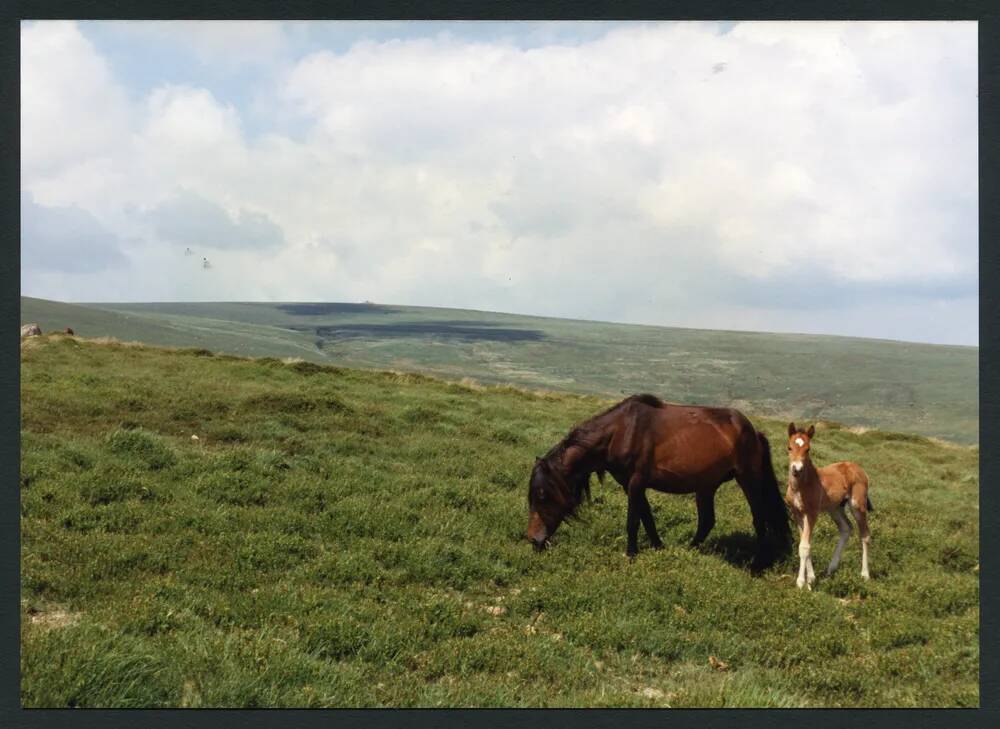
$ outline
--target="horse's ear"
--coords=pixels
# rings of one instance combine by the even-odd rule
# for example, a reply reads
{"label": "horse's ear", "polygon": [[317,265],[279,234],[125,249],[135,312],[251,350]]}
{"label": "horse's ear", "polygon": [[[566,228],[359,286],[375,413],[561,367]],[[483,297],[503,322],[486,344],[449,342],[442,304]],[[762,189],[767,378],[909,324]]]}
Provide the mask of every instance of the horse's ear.
{"label": "horse's ear", "polygon": [[814,437],[815,429],[814,425],[810,425],[810,426],[806,434],[810,438]]}
{"label": "horse's ear", "polygon": [[790,422],[788,426],[788,435],[791,436],[795,434],[796,430],[797,430],[794,422]]}

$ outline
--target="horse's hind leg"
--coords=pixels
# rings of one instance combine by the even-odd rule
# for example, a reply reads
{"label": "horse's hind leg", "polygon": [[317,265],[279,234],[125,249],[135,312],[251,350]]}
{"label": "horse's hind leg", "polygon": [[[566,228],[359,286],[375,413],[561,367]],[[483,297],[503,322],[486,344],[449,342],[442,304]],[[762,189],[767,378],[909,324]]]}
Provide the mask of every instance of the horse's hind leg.
{"label": "horse's hind leg", "polygon": [[715,525],[715,517],[714,500],[716,488],[698,490],[695,495],[696,501],[698,519],[698,523],[696,532],[691,543],[692,546],[696,546],[702,543]]}
{"label": "horse's hind leg", "polygon": [[840,562],[842,551],[851,534],[852,529],[850,523],[845,514],[845,504],[842,504],[829,512],[837,526],[839,531],[839,539],[834,551],[831,561],[827,569],[827,575],[832,575],[838,567]]}
{"label": "horse's hind leg", "polygon": [[752,569],[763,569],[770,560],[770,552],[766,537],[766,524],[762,491],[759,483],[744,475],[737,475],[736,479],[750,507],[757,544],[757,552],[753,561]]}
{"label": "horse's hind leg", "polygon": [[870,578],[869,567],[869,544],[871,539],[867,519],[867,514],[866,503],[855,504],[853,498],[850,503],[851,510],[857,523],[862,547],[862,559],[861,576],[866,580]]}

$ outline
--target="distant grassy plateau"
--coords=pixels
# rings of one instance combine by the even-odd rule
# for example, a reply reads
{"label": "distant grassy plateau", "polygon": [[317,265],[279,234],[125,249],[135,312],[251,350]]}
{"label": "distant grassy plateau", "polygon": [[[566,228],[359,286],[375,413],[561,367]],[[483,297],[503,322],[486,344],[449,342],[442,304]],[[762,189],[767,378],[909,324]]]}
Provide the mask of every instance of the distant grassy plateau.
{"label": "distant grassy plateau", "polygon": [[464,310],[353,303],[141,303],[69,304],[22,297],[22,323],[38,322],[46,332],[71,326],[78,335],[180,347],[197,347],[244,356],[296,357],[319,363],[426,373],[454,380],[469,378],[480,382],[612,397],[647,391],[676,402],[731,405],[759,415],[793,419],[834,421],[852,426],[914,433],[966,444],[978,443],[978,348],[843,337],[685,329],[535,317]]}

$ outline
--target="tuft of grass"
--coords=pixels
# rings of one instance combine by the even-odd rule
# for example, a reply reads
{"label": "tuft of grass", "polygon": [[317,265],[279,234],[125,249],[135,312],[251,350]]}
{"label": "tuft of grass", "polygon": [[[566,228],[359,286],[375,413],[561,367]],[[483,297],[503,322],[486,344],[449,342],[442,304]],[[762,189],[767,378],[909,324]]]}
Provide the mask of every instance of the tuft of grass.
{"label": "tuft of grass", "polygon": [[157,470],[167,468],[175,464],[177,459],[170,447],[163,442],[157,435],[147,432],[140,427],[125,429],[119,428],[111,432],[106,439],[108,450],[112,453],[127,459],[142,462],[148,469]]}
{"label": "tuft of grass", "polygon": [[[549,550],[536,555],[525,540],[527,480],[534,460],[578,422],[607,406],[601,398],[500,387],[469,387],[409,374],[331,368],[301,372],[283,363],[78,340],[73,345],[43,337],[22,351],[21,508],[21,700],[30,707],[430,707],[434,706],[771,707],[977,706],[979,702],[978,450],[874,430],[858,432],[827,422],[814,441],[813,456],[820,464],[848,458],[860,462],[872,478],[872,581],[862,581],[856,531],[834,577],[821,577],[812,593],[794,589],[795,556],[755,578],[748,569],[753,547],[750,513],[735,483],[719,489],[716,528],[700,549],[688,546],[697,522],[691,497],[649,495],[665,548],[625,559],[625,496],[615,483],[598,486],[578,521],[560,527]],[[814,534],[814,562],[821,573],[836,543],[836,528],[826,519]],[[780,443],[786,422],[753,418],[773,443]],[[775,470],[785,472],[784,453],[774,448]]]}

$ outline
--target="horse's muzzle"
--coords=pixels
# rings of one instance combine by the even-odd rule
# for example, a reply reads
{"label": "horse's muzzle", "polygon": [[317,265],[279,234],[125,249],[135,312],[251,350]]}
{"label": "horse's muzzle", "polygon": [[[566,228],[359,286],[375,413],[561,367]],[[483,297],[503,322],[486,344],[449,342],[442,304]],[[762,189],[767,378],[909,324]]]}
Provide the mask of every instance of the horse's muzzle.
{"label": "horse's muzzle", "polygon": [[532,542],[536,551],[540,551],[545,548],[546,543],[549,536],[549,532],[544,522],[537,512],[533,512],[530,518],[528,528],[526,534],[527,539]]}
{"label": "horse's muzzle", "polygon": [[532,544],[535,551],[540,552],[544,551],[548,545],[548,541],[546,538],[538,539],[533,538],[529,538]]}

